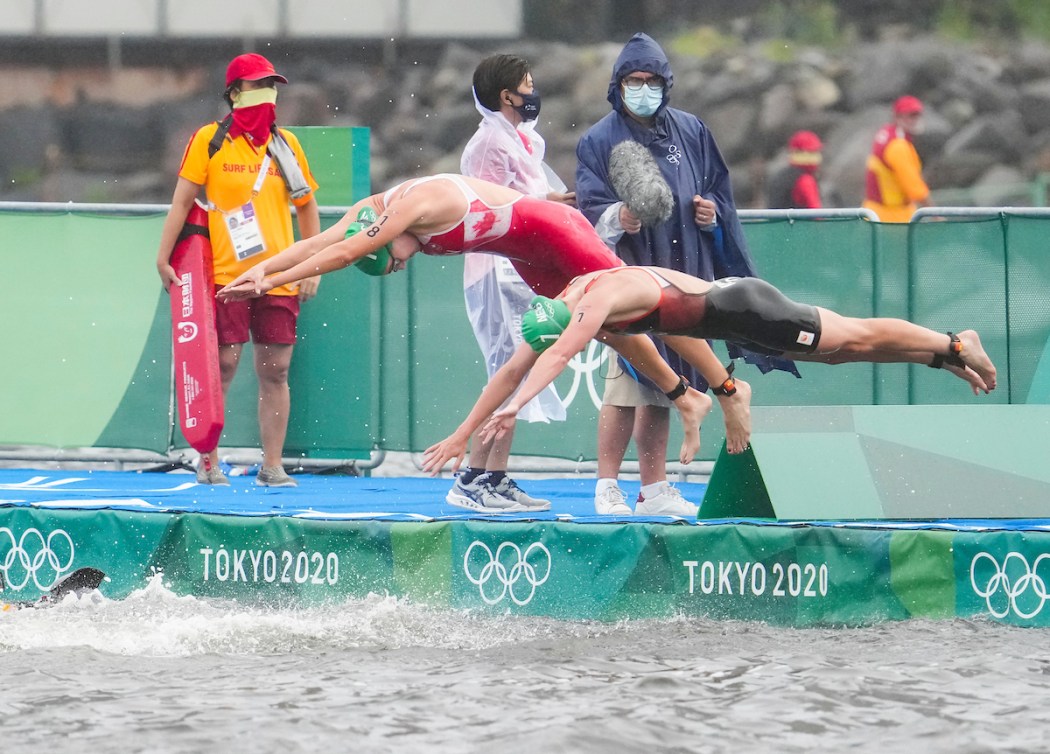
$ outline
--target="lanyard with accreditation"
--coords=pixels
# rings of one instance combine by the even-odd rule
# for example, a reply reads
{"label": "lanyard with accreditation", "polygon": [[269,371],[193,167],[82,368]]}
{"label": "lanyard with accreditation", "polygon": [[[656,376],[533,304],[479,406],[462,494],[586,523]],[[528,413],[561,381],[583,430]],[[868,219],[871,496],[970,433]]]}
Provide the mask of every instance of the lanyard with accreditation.
{"label": "lanyard with accreditation", "polygon": [[258,219],[252,200],[259,194],[271,162],[271,155],[267,152],[264,156],[248,202],[230,211],[222,211],[224,225],[228,232],[238,261],[243,261],[264,251],[265,245]]}

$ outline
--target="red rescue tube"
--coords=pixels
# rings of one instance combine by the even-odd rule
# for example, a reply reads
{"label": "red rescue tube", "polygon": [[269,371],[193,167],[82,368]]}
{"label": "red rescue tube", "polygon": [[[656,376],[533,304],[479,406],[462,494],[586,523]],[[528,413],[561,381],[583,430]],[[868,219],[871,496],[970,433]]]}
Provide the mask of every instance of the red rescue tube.
{"label": "red rescue tube", "polygon": [[222,391],[214,308],[215,304],[211,245],[209,239],[207,210],[196,201],[189,213],[169,261],[181,281],[171,286],[170,293],[176,405],[180,429],[188,444],[203,455],[217,448],[224,422],[224,404]]}

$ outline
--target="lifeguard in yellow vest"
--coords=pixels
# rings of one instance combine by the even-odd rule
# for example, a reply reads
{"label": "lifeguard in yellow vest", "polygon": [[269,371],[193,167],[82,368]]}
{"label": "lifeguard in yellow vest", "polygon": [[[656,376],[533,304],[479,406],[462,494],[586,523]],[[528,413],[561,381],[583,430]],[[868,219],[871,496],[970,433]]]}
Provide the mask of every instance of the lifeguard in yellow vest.
{"label": "lifeguard in yellow vest", "polygon": [[873,210],[883,222],[909,222],[917,207],[928,205],[929,189],[922,177],[922,163],[912,141],[913,134],[918,133],[923,109],[923,103],[915,96],[905,95],[896,100],[893,107],[894,121],[881,127],[875,136],[872,152],[868,159],[865,183],[865,199],[862,206]]}

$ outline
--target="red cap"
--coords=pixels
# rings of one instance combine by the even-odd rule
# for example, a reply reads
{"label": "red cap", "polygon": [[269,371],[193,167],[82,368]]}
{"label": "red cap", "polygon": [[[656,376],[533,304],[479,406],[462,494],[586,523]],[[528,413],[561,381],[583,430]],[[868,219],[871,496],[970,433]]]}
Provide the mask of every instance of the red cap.
{"label": "red cap", "polygon": [[803,130],[795,133],[791,136],[788,142],[788,149],[793,151],[810,152],[820,152],[823,147],[821,140],[814,132]]}
{"label": "red cap", "polygon": [[235,57],[228,66],[226,74],[226,86],[230,87],[236,80],[243,80],[254,81],[267,78],[273,78],[283,83],[288,83],[286,78],[276,72],[272,63],[263,56],[255,53],[247,53]]}
{"label": "red cap", "polygon": [[923,112],[924,107],[921,101],[916,97],[909,95],[905,95],[896,100],[893,107],[893,111],[895,115],[905,115],[919,113]]}

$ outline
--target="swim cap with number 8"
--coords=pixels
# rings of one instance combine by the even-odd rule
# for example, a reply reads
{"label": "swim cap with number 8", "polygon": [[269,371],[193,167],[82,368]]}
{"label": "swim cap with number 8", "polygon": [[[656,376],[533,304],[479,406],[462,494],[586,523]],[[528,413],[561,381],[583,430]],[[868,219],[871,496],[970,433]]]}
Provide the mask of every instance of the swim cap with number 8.
{"label": "swim cap with number 8", "polygon": [[[365,273],[374,276],[381,276],[386,274],[390,271],[391,249],[391,244],[387,243],[356,262],[355,266]],[[376,222],[377,216],[373,208],[365,205],[358,213],[357,220],[349,225],[344,238],[350,238]]]}

